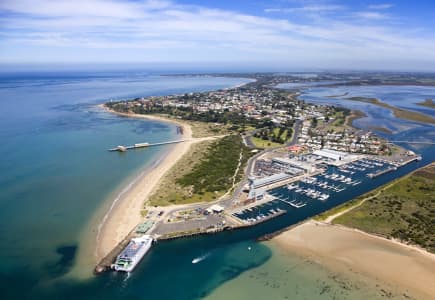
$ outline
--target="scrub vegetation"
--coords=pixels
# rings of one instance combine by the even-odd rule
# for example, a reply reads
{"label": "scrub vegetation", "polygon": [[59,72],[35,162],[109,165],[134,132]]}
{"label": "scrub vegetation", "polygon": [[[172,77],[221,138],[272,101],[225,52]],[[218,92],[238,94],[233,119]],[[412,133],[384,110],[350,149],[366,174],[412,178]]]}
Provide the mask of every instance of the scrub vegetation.
{"label": "scrub vegetation", "polygon": [[193,145],[191,151],[182,158],[166,175],[162,183],[156,191],[150,198],[150,205],[165,205],[190,203],[216,200],[232,188],[233,178],[239,164],[240,154],[242,152],[242,164],[237,173],[235,182],[240,181],[243,175],[243,168],[251,154],[248,148],[243,145],[240,135],[230,135],[215,141],[208,141]]}
{"label": "scrub vegetation", "polygon": [[[373,195],[381,189],[381,193],[377,196],[369,199],[360,206],[336,218],[333,222],[339,224],[360,229],[367,232],[381,235],[390,238],[396,238],[402,241],[421,246],[431,252],[435,253],[435,224],[433,220],[435,219],[435,163],[432,164],[398,180],[393,184],[386,187],[381,187],[369,194]],[[359,198],[365,198],[370,195],[364,195]]]}

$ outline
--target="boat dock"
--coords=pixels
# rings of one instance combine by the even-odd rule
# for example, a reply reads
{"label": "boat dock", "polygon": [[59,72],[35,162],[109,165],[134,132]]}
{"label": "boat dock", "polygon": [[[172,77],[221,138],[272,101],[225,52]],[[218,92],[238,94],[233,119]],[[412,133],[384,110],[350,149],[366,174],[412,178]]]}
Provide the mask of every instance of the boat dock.
{"label": "boat dock", "polygon": [[[270,220],[287,213],[287,211],[282,209],[277,209],[276,211],[267,215],[263,216],[253,219],[244,220],[239,218],[244,224],[244,225],[238,227],[245,227],[254,226]],[[235,216],[236,217],[238,218],[239,217]]]}
{"label": "boat dock", "polygon": [[132,238],[138,237],[139,236],[135,233],[135,229],[129,233],[117,246],[102,259],[98,262],[94,270],[94,275],[98,275],[105,272],[109,270],[112,264],[115,260],[116,258],[128,244]]}
{"label": "boat dock", "polygon": [[275,199],[285,203],[295,208],[301,208],[307,205],[307,203],[302,201],[293,200],[293,201],[283,199],[279,197],[275,197]]}
{"label": "boat dock", "polygon": [[380,170],[376,172],[367,174],[367,177],[371,178],[375,178],[382,175],[390,172],[393,171],[397,170],[397,167],[393,166],[392,166],[386,169]]}
{"label": "boat dock", "polygon": [[108,149],[108,151],[115,151],[124,152],[128,150],[133,149],[149,147],[165,145],[179,143],[189,141],[184,139],[182,140],[178,140],[165,142],[155,143],[138,143],[133,145],[127,146],[120,145],[114,148]]}
{"label": "boat dock", "polygon": [[238,221],[237,223],[239,223],[237,227],[244,227],[253,226],[264,222],[287,213],[287,211],[283,209],[278,208],[274,209],[269,209],[268,206],[277,199],[271,198],[264,201],[264,200],[259,203],[249,206],[242,207],[227,213],[228,216]]}

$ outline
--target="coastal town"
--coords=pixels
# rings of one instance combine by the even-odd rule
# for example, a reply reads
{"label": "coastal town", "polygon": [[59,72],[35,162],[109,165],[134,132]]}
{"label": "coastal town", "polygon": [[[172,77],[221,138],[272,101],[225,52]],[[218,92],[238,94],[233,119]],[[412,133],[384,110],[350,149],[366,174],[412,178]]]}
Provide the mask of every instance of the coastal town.
{"label": "coastal town", "polygon": [[334,150],[377,155],[391,154],[391,145],[370,132],[364,132],[349,125],[353,119],[364,116],[361,112],[351,112],[346,108],[311,104],[298,99],[299,92],[289,92],[268,87],[269,81],[265,85],[252,83],[241,87],[209,92],[142,98],[137,98],[131,101],[113,101],[106,103],[107,107],[120,113],[149,114],[160,114],[183,120],[191,120],[224,125],[231,124],[231,129],[235,132],[240,132],[245,135],[245,142],[253,147],[260,148],[290,144],[299,144],[309,150],[317,150],[324,147]]}
{"label": "coastal town", "polygon": [[[225,129],[226,135],[240,140],[240,155],[234,155],[233,181],[223,192],[205,201],[168,207],[150,203],[145,205],[142,222],[107,255],[96,267],[97,274],[109,268],[126,271],[131,271],[151,246],[150,240],[162,240],[216,232],[252,226],[280,217],[292,211],[330,201],[340,196],[343,192],[410,163],[422,159],[417,154],[393,144],[371,132],[352,127],[352,120],[364,115],[359,112],[333,106],[311,104],[299,99],[300,91],[287,91],[269,87],[270,79],[267,83],[252,83],[225,90],[165,96],[159,96],[107,102],[104,106],[112,112],[127,115],[157,115],[181,124],[179,130],[182,134],[184,122],[198,122],[202,124],[212,124],[214,133]],[[155,146],[147,143],[139,143],[132,146],[119,146],[110,150],[123,152],[129,149]],[[167,143],[193,142],[192,138]],[[229,155],[224,161],[231,161]],[[195,189],[195,184],[190,184],[191,188]]]}
{"label": "coastal town", "polygon": [[0,139],[0,300],[278,300],[435,300],[435,0],[271,0],[265,1],[131,0],[0,0]]}

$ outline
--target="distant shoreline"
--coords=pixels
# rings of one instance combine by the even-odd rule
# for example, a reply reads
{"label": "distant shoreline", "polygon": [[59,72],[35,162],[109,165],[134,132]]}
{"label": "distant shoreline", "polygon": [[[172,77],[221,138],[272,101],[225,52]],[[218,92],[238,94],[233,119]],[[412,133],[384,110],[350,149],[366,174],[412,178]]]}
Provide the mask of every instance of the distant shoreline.
{"label": "distant shoreline", "polygon": [[96,106],[108,112],[119,116],[130,118],[146,119],[150,120],[159,121],[176,124],[184,128],[184,127],[188,127],[188,131],[191,130],[190,125],[187,123],[180,120],[169,118],[153,114],[154,115],[148,114],[142,114],[126,113],[122,113],[111,109],[104,104],[100,104]]}

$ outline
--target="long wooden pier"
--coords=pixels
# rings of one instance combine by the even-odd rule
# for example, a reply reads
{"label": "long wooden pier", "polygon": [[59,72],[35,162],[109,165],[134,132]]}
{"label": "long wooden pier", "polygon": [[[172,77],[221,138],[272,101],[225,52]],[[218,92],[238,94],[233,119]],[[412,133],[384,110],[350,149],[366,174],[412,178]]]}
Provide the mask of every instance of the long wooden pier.
{"label": "long wooden pier", "polygon": [[133,145],[127,146],[120,145],[114,148],[108,149],[108,151],[115,151],[124,152],[128,150],[133,149],[149,147],[165,145],[179,143],[189,141],[185,139],[182,140],[178,140],[165,142],[155,143],[138,143]]}

